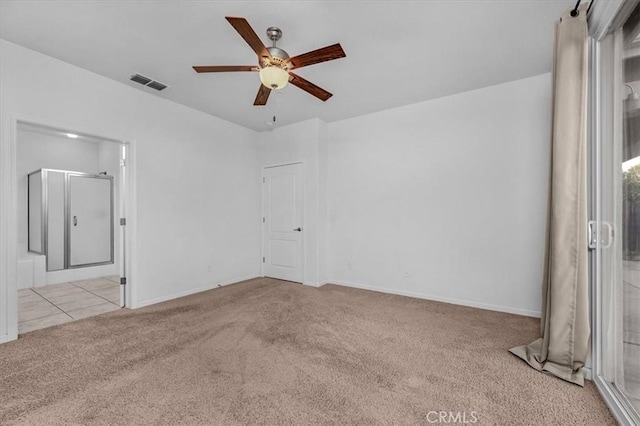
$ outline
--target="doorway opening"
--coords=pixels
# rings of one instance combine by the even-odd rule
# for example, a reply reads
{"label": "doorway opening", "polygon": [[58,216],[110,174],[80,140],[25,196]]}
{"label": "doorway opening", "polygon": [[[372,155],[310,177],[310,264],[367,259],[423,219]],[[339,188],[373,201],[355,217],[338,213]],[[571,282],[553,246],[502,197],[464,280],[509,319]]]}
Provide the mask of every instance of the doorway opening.
{"label": "doorway opening", "polygon": [[111,140],[19,121],[16,134],[16,159],[17,207],[16,211],[17,245],[18,334],[24,333],[120,309],[126,306],[125,231],[121,218],[125,218],[125,176],[127,144]]}

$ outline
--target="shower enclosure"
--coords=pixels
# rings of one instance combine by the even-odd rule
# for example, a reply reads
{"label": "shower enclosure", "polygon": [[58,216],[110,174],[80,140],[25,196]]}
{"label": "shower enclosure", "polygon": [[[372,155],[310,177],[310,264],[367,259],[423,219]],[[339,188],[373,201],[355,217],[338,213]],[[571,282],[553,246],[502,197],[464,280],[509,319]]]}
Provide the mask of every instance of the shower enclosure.
{"label": "shower enclosure", "polygon": [[105,174],[94,174],[52,169],[40,169],[28,174],[28,251],[46,256],[46,271],[52,271],[109,264],[114,263],[114,194],[113,177]]}

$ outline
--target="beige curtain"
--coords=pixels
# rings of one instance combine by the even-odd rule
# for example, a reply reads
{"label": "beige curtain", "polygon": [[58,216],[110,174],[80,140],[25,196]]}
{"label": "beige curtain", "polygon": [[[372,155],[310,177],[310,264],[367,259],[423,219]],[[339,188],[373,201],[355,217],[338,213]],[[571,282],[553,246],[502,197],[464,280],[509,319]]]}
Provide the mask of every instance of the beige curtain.
{"label": "beige curtain", "polygon": [[553,121],[549,203],[541,327],[542,337],[528,345],[511,348],[511,352],[524,360],[535,369],[555,375],[570,382],[582,385],[584,381],[582,369],[587,357],[590,337],[587,262],[586,159],[587,80],[588,61],[586,12],[589,4],[582,4],[576,17],[571,17],[569,8],[556,24],[553,82]]}

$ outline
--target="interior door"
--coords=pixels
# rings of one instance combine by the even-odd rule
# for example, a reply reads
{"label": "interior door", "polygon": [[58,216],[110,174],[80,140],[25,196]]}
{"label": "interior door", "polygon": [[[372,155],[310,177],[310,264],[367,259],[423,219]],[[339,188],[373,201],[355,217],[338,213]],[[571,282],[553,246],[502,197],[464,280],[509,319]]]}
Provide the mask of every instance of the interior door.
{"label": "interior door", "polygon": [[263,206],[264,210],[263,227],[264,243],[263,252],[264,276],[303,283],[303,235],[304,229],[302,228],[303,216],[302,164],[298,164],[264,168],[263,197]]}
{"label": "interior door", "polygon": [[70,174],[68,183],[69,209],[68,219],[69,239],[69,267],[75,267],[108,263],[113,263],[113,210],[112,206],[113,194],[113,179],[109,176],[81,175]]}

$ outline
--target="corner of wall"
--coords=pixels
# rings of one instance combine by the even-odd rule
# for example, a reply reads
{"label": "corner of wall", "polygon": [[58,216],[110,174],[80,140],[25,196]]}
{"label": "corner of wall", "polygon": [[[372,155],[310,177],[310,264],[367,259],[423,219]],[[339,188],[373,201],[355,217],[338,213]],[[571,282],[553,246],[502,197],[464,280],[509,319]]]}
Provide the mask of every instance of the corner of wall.
{"label": "corner of wall", "polygon": [[319,232],[318,239],[318,276],[319,286],[326,284],[328,281],[328,253],[329,243],[328,239],[329,235],[328,230],[328,191],[327,187],[328,169],[328,124],[318,118],[318,211],[318,228]]}

